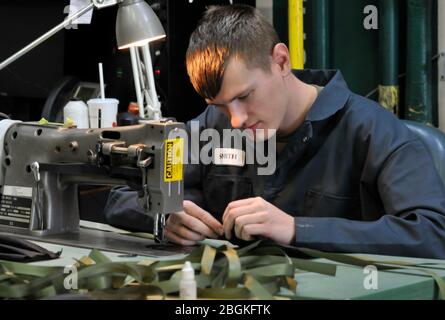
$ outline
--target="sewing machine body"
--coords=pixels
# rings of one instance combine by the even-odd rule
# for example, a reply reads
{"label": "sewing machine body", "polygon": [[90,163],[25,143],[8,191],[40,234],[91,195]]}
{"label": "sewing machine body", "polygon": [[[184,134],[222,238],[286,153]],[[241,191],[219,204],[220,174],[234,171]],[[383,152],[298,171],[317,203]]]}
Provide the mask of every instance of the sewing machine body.
{"label": "sewing machine body", "polygon": [[[146,121],[138,125],[105,129],[79,129],[33,123],[13,123],[5,132],[3,138],[3,158],[0,152],[0,232],[4,232],[31,236],[35,238],[51,235],[62,235],[79,231],[79,211],[77,186],[81,184],[100,185],[118,185],[127,184],[139,191],[141,196],[140,201],[146,213],[154,218],[159,217],[164,218],[166,214],[181,210],[183,197],[182,163],[172,164],[172,152],[182,160],[182,141],[176,134],[185,125],[176,122]],[[176,170],[172,175],[172,166]]]}

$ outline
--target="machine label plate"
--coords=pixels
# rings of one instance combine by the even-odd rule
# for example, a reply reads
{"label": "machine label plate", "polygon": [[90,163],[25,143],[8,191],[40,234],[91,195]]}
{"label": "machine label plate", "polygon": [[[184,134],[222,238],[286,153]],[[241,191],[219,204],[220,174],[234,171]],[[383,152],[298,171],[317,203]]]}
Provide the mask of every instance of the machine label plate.
{"label": "machine label plate", "polygon": [[6,225],[16,227],[25,228],[29,228],[30,222],[32,203],[32,188],[26,187],[8,186],[4,186],[3,193],[4,194],[0,194],[0,225]]}
{"label": "machine label plate", "polygon": [[183,177],[183,166],[184,144],[184,140],[181,138],[177,138],[175,139],[169,139],[165,140],[164,170],[164,182],[182,181]]}

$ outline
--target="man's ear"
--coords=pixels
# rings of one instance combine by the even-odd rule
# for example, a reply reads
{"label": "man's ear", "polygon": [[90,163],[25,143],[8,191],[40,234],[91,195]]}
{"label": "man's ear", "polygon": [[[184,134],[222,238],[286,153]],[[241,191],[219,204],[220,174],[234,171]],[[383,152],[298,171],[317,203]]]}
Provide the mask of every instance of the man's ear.
{"label": "man's ear", "polygon": [[272,61],[278,65],[283,76],[288,76],[291,71],[290,56],[289,51],[287,47],[284,43],[279,43],[274,46],[272,53]]}

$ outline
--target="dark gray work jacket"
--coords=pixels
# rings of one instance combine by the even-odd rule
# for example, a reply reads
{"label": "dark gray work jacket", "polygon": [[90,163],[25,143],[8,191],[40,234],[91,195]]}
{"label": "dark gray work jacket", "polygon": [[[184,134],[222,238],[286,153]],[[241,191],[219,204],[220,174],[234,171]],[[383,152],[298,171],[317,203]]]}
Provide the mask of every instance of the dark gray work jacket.
{"label": "dark gray work jacket", "polygon": [[[220,219],[228,203],[237,199],[260,196],[295,218],[295,245],[327,251],[368,253],[445,259],[445,188],[434,166],[433,160],[425,147],[409,129],[393,115],[374,102],[351,92],[339,71],[313,70],[303,70],[293,72],[303,82],[324,87],[306,117],[305,121],[289,138],[285,149],[278,155],[275,173],[269,176],[258,176],[255,164],[242,167],[218,165],[187,165],[185,171],[185,198],[193,201]],[[109,217],[117,217],[129,211],[139,212],[134,194],[128,193],[128,188],[120,188],[111,193],[105,213]],[[230,120],[214,106],[209,106],[198,118],[200,129],[215,128],[219,131],[230,127]]]}

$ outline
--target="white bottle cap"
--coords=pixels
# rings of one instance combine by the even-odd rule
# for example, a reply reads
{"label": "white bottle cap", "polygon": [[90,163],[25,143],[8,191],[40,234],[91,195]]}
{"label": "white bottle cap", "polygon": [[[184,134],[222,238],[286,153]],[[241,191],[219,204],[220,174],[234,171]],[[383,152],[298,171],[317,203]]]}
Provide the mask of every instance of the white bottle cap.
{"label": "white bottle cap", "polygon": [[183,280],[194,280],[195,276],[194,270],[190,261],[186,261],[183,268],[182,267],[181,278]]}

